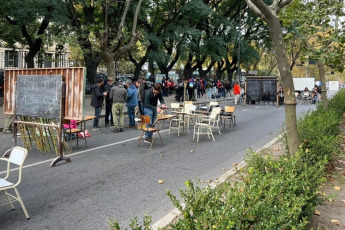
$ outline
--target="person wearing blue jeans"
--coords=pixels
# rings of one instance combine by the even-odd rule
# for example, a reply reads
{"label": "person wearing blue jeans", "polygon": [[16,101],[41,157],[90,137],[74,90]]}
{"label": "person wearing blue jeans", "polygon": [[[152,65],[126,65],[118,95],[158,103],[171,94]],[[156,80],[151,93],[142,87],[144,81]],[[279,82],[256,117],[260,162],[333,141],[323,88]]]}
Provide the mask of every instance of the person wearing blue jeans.
{"label": "person wearing blue jeans", "polygon": [[128,124],[127,128],[135,128],[135,119],[134,121],[135,115],[135,109],[137,105],[138,107],[138,95],[136,86],[133,84],[131,80],[127,80],[126,84],[127,86],[127,104],[126,102],[128,116],[129,118],[129,126]]}
{"label": "person wearing blue jeans", "polygon": [[[161,93],[161,84],[157,83],[155,83],[153,87],[145,92],[145,93],[144,114],[150,117],[150,124],[146,126],[150,128],[155,121],[156,121],[157,115],[157,110],[158,100],[160,101],[162,109],[163,108],[165,107],[164,102],[165,104],[163,97]],[[146,132],[145,134],[145,138],[144,142],[149,143],[153,142],[153,133],[151,132]]]}

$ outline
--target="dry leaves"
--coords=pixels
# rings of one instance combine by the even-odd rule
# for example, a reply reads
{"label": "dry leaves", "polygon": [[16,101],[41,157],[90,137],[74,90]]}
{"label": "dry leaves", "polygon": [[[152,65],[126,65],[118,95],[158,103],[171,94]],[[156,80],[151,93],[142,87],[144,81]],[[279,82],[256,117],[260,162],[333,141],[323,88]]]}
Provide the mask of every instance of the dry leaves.
{"label": "dry leaves", "polygon": [[164,180],[158,180],[158,182],[157,180],[158,184],[163,184],[164,182]]}
{"label": "dry leaves", "polygon": [[321,215],[319,211],[317,209],[316,211],[315,209],[314,214],[320,216]]}
{"label": "dry leaves", "polygon": [[234,163],[233,166],[236,167],[238,166],[238,163]]}
{"label": "dry leaves", "polygon": [[342,189],[338,186],[335,186],[333,187],[335,191],[340,191]]}
{"label": "dry leaves", "polygon": [[279,151],[280,149],[276,147],[272,149],[275,151]]}
{"label": "dry leaves", "polygon": [[340,226],[340,222],[337,220],[333,219],[332,221],[331,219],[331,223],[336,224],[338,226]]}

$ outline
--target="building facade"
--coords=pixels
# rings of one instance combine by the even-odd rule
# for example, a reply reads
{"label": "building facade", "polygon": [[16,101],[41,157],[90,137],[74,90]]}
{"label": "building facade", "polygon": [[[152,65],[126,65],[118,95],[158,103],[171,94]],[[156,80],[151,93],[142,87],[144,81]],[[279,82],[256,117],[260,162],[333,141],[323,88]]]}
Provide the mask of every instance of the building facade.
{"label": "building facade", "polygon": [[[43,51],[40,51],[36,56],[34,61],[35,63],[35,68],[45,68],[66,67],[70,66],[69,56],[70,58],[70,53],[67,45],[55,45],[50,47]],[[5,69],[18,69],[27,68],[27,65],[25,61],[25,57],[29,51],[26,47],[18,48],[14,48],[0,47],[0,72],[4,72]]]}

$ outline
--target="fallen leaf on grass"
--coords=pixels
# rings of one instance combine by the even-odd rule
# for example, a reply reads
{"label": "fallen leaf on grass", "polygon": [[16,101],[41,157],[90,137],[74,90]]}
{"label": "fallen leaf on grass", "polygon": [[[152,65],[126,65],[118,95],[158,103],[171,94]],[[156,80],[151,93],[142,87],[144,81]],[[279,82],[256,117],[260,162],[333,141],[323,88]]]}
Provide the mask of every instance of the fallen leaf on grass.
{"label": "fallen leaf on grass", "polygon": [[336,224],[338,226],[340,226],[340,222],[337,220],[333,219],[332,221],[331,219],[331,223]]}
{"label": "fallen leaf on grass", "polygon": [[191,153],[195,152],[192,148],[189,152]]}
{"label": "fallen leaf on grass", "polygon": [[340,191],[342,189],[338,186],[335,186],[333,187],[335,191]]}
{"label": "fallen leaf on grass", "polygon": [[320,216],[321,215],[319,211],[317,209],[316,211],[315,209],[314,214]]}
{"label": "fallen leaf on grass", "polygon": [[157,180],[158,184],[163,184],[164,182],[164,180],[158,180],[158,182]]}

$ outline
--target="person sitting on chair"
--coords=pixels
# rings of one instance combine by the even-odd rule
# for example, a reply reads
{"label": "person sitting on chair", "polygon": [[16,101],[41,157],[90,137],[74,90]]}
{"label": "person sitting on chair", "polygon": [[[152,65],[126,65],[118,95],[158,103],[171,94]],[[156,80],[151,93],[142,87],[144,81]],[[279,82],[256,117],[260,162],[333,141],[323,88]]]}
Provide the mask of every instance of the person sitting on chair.
{"label": "person sitting on chair", "polygon": [[[153,87],[145,92],[145,93],[144,114],[150,117],[150,123],[151,124],[146,127],[151,127],[154,122],[156,121],[157,115],[157,110],[158,100],[160,101],[162,109],[163,108],[165,108],[164,101],[163,97],[161,93],[161,84],[157,83],[155,83]],[[146,132],[145,134],[145,138],[144,142],[149,143],[150,143],[154,140],[152,139],[153,133],[151,132]]]}
{"label": "person sitting on chair", "polygon": [[284,102],[284,90],[282,86],[280,86],[278,90],[279,105],[282,105]]}

